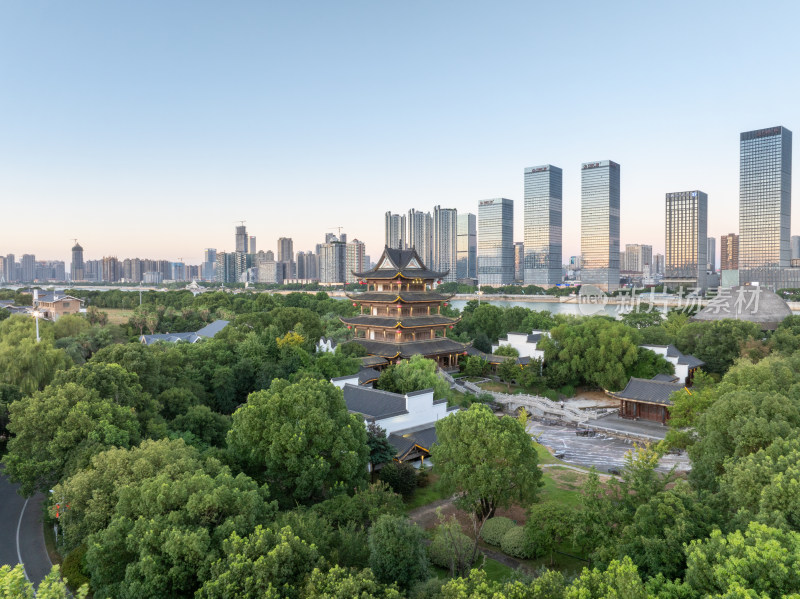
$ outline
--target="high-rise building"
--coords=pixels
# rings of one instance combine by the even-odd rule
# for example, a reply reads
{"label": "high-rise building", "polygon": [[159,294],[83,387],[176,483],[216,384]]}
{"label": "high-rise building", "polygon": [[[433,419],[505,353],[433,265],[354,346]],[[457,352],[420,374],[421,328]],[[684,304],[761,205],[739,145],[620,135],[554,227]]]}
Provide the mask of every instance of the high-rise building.
{"label": "high-rise building", "polygon": [[796,260],[800,259],[800,236],[792,236],[790,241],[791,251],[791,259]]}
{"label": "high-rise building", "polygon": [[107,256],[102,258],[102,271],[101,280],[105,282],[115,282],[119,281],[121,277],[119,260],[113,256]]}
{"label": "high-rise building", "polygon": [[406,243],[406,215],[394,214],[390,212],[385,212],[385,245],[393,249],[405,249]]}
{"label": "high-rise building", "polygon": [[233,252],[216,252],[216,266],[215,271],[216,281],[222,283],[232,283],[237,281],[236,272],[236,254]]}
{"label": "high-rise building", "polygon": [[357,239],[355,239],[346,244],[346,255],[345,278],[345,282],[350,284],[358,282],[358,278],[352,273],[357,272],[362,272],[366,270],[364,261],[365,255],[365,244]]}
{"label": "high-rise building", "polygon": [[555,285],[562,281],[562,169],[551,165],[524,168],[524,246],[525,250],[524,269],[524,284],[547,285]]}
{"label": "high-rise building", "polygon": [[72,248],[72,252],[70,269],[71,279],[73,281],[81,281],[85,279],[84,268],[83,247],[76,241],[75,245]]}
{"label": "high-rise building", "polygon": [[33,282],[36,275],[36,262],[35,255],[29,254],[23,254],[20,263],[21,268],[20,271],[20,278],[22,282]]}
{"label": "high-rise building", "polygon": [[293,242],[292,238],[282,237],[278,239],[277,246],[277,257],[276,261],[284,264],[284,270],[287,278],[294,278],[295,274],[295,270]]}
{"label": "high-rise building", "polygon": [[442,280],[446,282],[453,282],[457,280],[457,240],[458,218],[456,209],[442,208],[438,205],[434,207],[433,222],[433,271],[448,272]]}
{"label": "high-rise building", "polygon": [[639,273],[643,273],[645,265],[652,266],[652,246],[640,244],[626,244],[624,253],[624,262],[621,261],[620,266],[621,270],[628,272]]}
{"label": "high-rise building", "polygon": [[240,252],[245,254],[248,253],[248,241],[249,239],[246,228],[243,224],[236,227],[235,238],[235,251]]}
{"label": "high-rise building", "polygon": [[515,282],[520,283],[524,282],[524,249],[525,247],[523,242],[514,242],[514,258],[515,272],[514,276]]}
{"label": "high-rise building", "polygon": [[680,192],[666,193],[666,247],[664,285],[676,288],[706,288],[707,250],[707,194],[699,190]]}
{"label": "high-rise building", "polygon": [[740,194],[739,217],[739,257],[740,283],[744,284],[753,281],[763,281],[765,277],[755,271],[789,266],[791,254],[790,243],[792,132],[783,127],[778,126],[769,128],[740,133]]}
{"label": "high-rise building", "polygon": [[582,283],[594,285],[605,291],[613,291],[619,288],[620,220],[620,165],[609,160],[595,162],[583,163],[581,174],[581,242],[582,263],[581,278]]}
{"label": "high-rise building", "polygon": [[204,251],[204,261],[202,275],[203,280],[208,281],[212,281],[216,280],[217,249],[213,248],[206,248]]}
{"label": "high-rise building", "polygon": [[426,265],[432,264],[433,260],[433,220],[429,212],[424,213],[411,208],[408,214],[408,230],[407,247],[416,249],[417,253]]}
{"label": "high-rise building", "polygon": [[711,273],[716,273],[716,237],[708,237],[707,240],[708,245],[707,248],[707,271]]}
{"label": "high-rise building", "polygon": [[320,282],[325,283],[344,283],[346,279],[346,244],[337,240],[335,235],[331,241],[320,246],[318,274]]}
{"label": "high-rise building", "polygon": [[249,236],[248,251],[248,253],[252,254],[256,254],[257,253],[256,244],[256,237],[254,236]]}
{"label": "high-rise building", "polygon": [[457,279],[477,279],[477,230],[476,215],[471,213],[457,215]]}
{"label": "high-rise building", "polygon": [[297,253],[296,263],[297,277],[299,279],[313,280],[318,279],[317,270],[317,262],[316,257],[311,251],[303,252],[302,251]]}
{"label": "high-rise building", "polygon": [[569,260],[569,269],[575,271],[580,271],[582,267],[582,256],[571,256]]}
{"label": "high-rise building", "polygon": [[720,270],[739,270],[739,234],[731,233],[720,237]]}
{"label": "high-rise building", "polygon": [[653,263],[652,274],[659,274],[663,275],[665,271],[665,258],[663,254],[655,254],[653,257]]}
{"label": "high-rise building", "polygon": [[482,200],[479,204],[478,221],[478,285],[498,286],[512,284],[514,279],[513,217],[513,201],[505,198]]}
{"label": "high-rise building", "polygon": [[17,275],[17,266],[16,259],[14,254],[8,254],[3,260],[3,267],[4,275],[6,282],[15,282],[18,280]]}

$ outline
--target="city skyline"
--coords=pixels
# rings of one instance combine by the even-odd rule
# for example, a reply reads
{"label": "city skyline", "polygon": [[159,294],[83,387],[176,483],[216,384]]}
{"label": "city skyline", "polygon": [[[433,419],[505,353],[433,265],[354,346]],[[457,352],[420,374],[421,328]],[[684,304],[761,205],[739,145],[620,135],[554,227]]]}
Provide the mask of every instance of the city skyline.
{"label": "city skyline", "polygon": [[[261,247],[272,249],[279,236],[290,235],[299,249],[312,249],[324,232],[343,225],[367,244],[367,253],[377,256],[384,240],[378,223],[394,206],[445,206],[472,213],[483,197],[506,197],[516,201],[514,240],[522,241],[523,184],[518,171],[530,164],[557,164],[564,169],[563,205],[565,220],[580,210],[580,163],[589,156],[613,156],[625,169],[621,192],[621,243],[647,243],[664,252],[660,210],[663,194],[673,189],[705,189],[711,199],[709,234],[716,237],[738,229],[738,133],[778,124],[794,130],[799,82],[784,75],[778,56],[796,56],[800,42],[790,32],[799,8],[781,3],[728,9],[723,3],[679,3],[666,6],[533,6],[518,1],[491,7],[468,3],[458,12],[443,6],[317,5],[310,23],[306,7],[261,5],[250,2],[223,8],[199,1],[190,10],[144,1],[135,5],[50,6],[47,11],[9,2],[0,7],[0,71],[14,92],[1,98],[4,139],[0,146],[0,196],[16,207],[3,215],[1,252],[69,260],[70,239],[79,238],[89,259],[147,254],[200,263],[205,246],[231,251],[228,226],[243,218]],[[565,226],[562,256],[579,254],[580,232]],[[536,78],[526,79],[522,73],[545,50],[550,55]],[[678,99],[665,90],[695,86],[705,91],[702,95]],[[531,19],[555,24],[535,37],[526,34]],[[611,73],[588,68],[595,56],[616,66]],[[699,42],[687,46],[669,42],[677,30]],[[493,96],[482,93],[486,82],[515,92]],[[749,24],[776,15],[771,27],[752,30]],[[557,93],[532,93],[544,78]],[[800,218],[795,210],[791,231],[800,231]],[[582,91],[594,89],[589,102]],[[737,32],[750,31],[746,42]]]}

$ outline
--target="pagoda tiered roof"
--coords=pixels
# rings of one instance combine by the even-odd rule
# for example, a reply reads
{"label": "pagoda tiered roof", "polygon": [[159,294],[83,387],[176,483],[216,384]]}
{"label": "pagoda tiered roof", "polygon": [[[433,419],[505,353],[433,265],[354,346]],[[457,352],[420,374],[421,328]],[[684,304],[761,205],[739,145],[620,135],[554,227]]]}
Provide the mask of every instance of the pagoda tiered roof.
{"label": "pagoda tiered roof", "polygon": [[441,354],[463,354],[467,349],[468,345],[443,337],[438,338],[403,342],[380,341],[361,338],[352,339],[353,341],[363,346],[368,354],[389,358],[397,358],[408,359],[415,355],[431,356]]}
{"label": "pagoda tiered roof", "polygon": [[453,295],[446,295],[434,292],[426,291],[410,291],[390,292],[369,291],[353,294],[347,294],[347,297],[355,301],[383,303],[431,303],[444,302],[450,299]]}
{"label": "pagoda tiered roof", "polygon": [[434,271],[427,268],[417,253],[415,249],[402,250],[390,248],[387,245],[375,268],[368,271],[358,272],[353,271],[354,275],[359,278],[375,280],[390,280],[398,278],[409,279],[434,280],[441,279],[447,275],[450,271]]}
{"label": "pagoda tiered roof", "polygon": [[409,328],[437,326],[455,324],[461,319],[435,315],[409,316],[394,317],[378,316],[364,314],[353,317],[339,317],[342,322],[349,325],[358,325],[393,328]]}

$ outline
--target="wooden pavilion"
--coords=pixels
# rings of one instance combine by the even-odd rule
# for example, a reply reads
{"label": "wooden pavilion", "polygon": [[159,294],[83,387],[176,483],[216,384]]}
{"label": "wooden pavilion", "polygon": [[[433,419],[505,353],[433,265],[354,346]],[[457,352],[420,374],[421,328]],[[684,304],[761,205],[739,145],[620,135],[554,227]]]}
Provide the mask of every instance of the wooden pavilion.
{"label": "wooden pavilion", "polygon": [[447,333],[460,319],[441,316],[441,308],[452,297],[435,292],[435,286],[448,273],[429,270],[414,249],[402,250],[386,247],[375,268],[368,271],[353,273],[365,287],[365,292],[347,295],[360,309],[360,315],[341,319],[354,334],[354,341],[362,345],[369,355],[379,356],[391,363],[417,355],[436,360],[441,368],[450,369],[457,367],[459,357],[465,353],[467,345],[447,338]]}

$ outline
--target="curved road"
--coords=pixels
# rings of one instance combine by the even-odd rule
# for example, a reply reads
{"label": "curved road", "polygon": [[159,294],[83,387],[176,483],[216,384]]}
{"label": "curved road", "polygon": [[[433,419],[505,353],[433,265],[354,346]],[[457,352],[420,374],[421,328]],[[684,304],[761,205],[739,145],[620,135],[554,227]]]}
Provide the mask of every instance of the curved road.
{"label": "curved road", "polygon": [[52,566],[45,545],[42,527],[42,503],[45,497],[40,493],[26,500],[16,492],[19,485],[13,484],[0,472],[0,566],[7,565],[13,566],[21,562],[24,564],[26,576],[36,585],[48,574]]}

